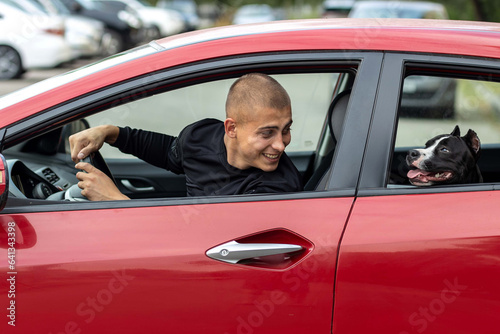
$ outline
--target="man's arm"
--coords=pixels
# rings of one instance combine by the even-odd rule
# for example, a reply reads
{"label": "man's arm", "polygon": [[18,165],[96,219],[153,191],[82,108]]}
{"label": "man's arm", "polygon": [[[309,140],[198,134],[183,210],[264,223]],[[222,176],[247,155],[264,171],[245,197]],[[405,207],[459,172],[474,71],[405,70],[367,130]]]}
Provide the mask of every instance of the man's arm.
{"label": "man's arm", "polygon": [[104,142],[111,144],[115,142],[119,134],[119,128],[112,125],[103,125],[84,130],[69,137],[69,141],[71,149],[71,159],[76,163],[88,156],[91,153],[99,150],[103,146]]}
{"label": "man's arm", "polygon": [[110,145],[118,148],[124,153],[131,154],[157,167],[163,168],[178,173],[184,172],[175,167],[176,163],[174,160],[180,160],[178,155],[172,154],[172,150],[175,150],[177,145],[176,137],[154,132],[137,129],[132,129],[128,127],[119,128],[119,135],[114,143]]}
{"label": "man's arm", "polygon": [[73,135],[69,138],[71,147],[71,156],[73,161],[78,162],[75,167],[84,171],[77,173],[78,185],[82,190],[82,194],[90,200],[121,200],[129,198],[120,192],[113,182],[104,173],[87,163],[79,161],[87,156],[91,153],[99,150],[105,142],[120,149],[123,153],[129,153],[134,155],[153,165],[171,170],[177,173],[182,173],[181,163],[178,155],[172,154],[173,159],[169,160],[169,154],[172,150],[172,145],[176,142],[174,137],[153,132],[128,128],[121,128],[110,125],[105,125],[88,129]]}

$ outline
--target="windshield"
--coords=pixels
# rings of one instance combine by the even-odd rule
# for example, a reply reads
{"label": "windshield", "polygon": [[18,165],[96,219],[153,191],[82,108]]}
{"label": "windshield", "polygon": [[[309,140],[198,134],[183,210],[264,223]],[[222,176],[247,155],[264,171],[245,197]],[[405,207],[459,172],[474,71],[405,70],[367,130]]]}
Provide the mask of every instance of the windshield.
{"label": "windshield", "polygon": [[146,1],[142,0],[138,0],[138,2],[142,4],[142,5],[147,7],[151,7],[151,4]]}
{"label": "windshield", "polygon": [[46,4],[49,6],[50,6],[55,9],[55,11],[63,15],[70,15],[71,13],[67,7],[59,0],[53,0]]}
{"label": "windshield", "polygon": [[94,9],[96,8],[96,4],[92,1],[86,0],[77,0],[78,3],[83,7],[89,9]]}
{"label": "windshield", "polygon": [[46,12],[44,8],[39,4],[35,2],[24,2],[20,5],[17,1],[11,0],[2,0],[2,2],[3,2],[22,11],[26,13],[33,14],[38,14],[38,15],[42,14],[46,14]]}

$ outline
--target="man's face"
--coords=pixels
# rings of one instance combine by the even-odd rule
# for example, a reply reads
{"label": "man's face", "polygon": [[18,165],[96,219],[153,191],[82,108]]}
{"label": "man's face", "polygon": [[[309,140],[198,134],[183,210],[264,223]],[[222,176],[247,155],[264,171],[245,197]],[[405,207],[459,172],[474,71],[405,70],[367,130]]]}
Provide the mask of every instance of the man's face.
{"label": "man's face", "polygon": [[268,108],[263,108],[252,115],[252,117],[242,124],[237,124],[237,138],[238,148],[236,160],[236,167],[243,169],[254,167],[267,172],[273,171],[277,168],[280,158],[286,147],[291,142],[291,136],[290,127],[292,123],[291,109],[287,108],[279,110]]}

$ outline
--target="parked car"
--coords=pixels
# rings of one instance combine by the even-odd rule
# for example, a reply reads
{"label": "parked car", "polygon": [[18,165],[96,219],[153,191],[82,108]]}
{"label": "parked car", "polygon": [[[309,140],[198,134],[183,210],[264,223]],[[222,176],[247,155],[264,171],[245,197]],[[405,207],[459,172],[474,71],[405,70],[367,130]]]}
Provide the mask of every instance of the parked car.
{"label": "parked car", "polygon": [[340,18],[347,17],[353,6],[356,0],[325,0],[323,3],[323,7],[322,18]]}
{"label": "parked car", "polygon": [[271,6],[264,4],[251,4],[249,5],[245,5],[238,8],[234,15],[232,23],[236,24],[261,23],[276,20],[276,16]]}
{"label": "parked car", "polygon": [[102,9],[107,12],[113,12],[120,17],[122,17],[125,21],[132,20],[136,22],[140,22],[141,30],[141,36],[137,38],[138,43],[142,44],[161,37],[158,32],[156,28],[146,24],[141,18],[138,12],[133,8],[125,3],[119,1],[103,0],[92,0]]}
{"label": "parked car", "polygon": [[174,10],[163,8],[159,8],[138,0],[107,0],[110,1],[115,1],[123,3],[133,8],[137,12],[144,23],[149,26],[157,29],[159,36],[163,37],[177,34],[186,30],[184,23],[184,20],[180,13]]}
{"label": "parked car", "polygon": [[[104,33],[104,26],[102,22],[97,20],[79,15],[72,15],[66,7],[58,0],[19,0],[15,2],[25,10],[33,14],[44,15],[48,15],[54,17],[58,17],[64,22],[65,36],[66,40],[73,50],[74,58],[96,56],[101,54],[101,39]],[[6,0],[12,2],[14,0]]]}
{"label": "parked car", "polygon": [[357,18],[392,18],[425,19],[449,19],[448,14],[445,6],[439,3],[424,1],[393,1],[389,0],[385,1],[356,1],[353,5],[348,17]]}
{"label": "parked car", "polygon": [[197,3],[193,0],[161,0],[157,2],[157,7],[170,9],[178,12],[182,15],[184,22],[185,28],[187,31],[194,30],[200,28],[200,18],[197,12]]}
{"label": "parked car", "polygon": [[[432,118],[453,117],[453,113],[455,108],[455,103],[457,84],[455,79],[434,77],[430,76],[422,77],[408,77],[402,97],[402,115],[406,117],[417,117],[421,116]],[[446,8],[441,4],[432,2],[420,1],[361,1],[355,3],[348,16],[351,18],[398,18],[421,19],[448,19],[448,14]],[[428,101],[424,105],[423,101]]]}
{"label": "parked car", "polygon": [[[439,20],[320,19],[284,21],[207,29],[168,37],[23,89],[0,98],[1,194],[0,241],[3,257],[0,266],[8,281],[0,299],[8,313],[1,326],[3,332],[29,333],[337,333],[495,333],[500,299],[498,255],[500,251],[500,223],[496,220],[500,191],[500,136],[498,23]],[[292,141],[286,151],[304,177],[305,190],[291,193],[226,196],[186,197],[184,178],[104,146],[100,151],[121,190],[133,199],[129,201],[88,202],[53,199],[76,187],[75,169],[68,152],[68,136],[85,128],[102,124],[126,125],[175,135],[187,124],[206,117],[225,119],[224,98],[235,79],[248,72],[267,73],[280,82],[291,95],[293,114]],[[427,139],[441,133],[451,133],[457,123],[465,134],[468,128],[476,131],[482,143],[480,166],[484,182],[419,188],[401,180],[406,175],[404,158],[408,150],[422,147]],[[400,99],[409,75],[451,77],[458,79],[457,104],[453,119],[400,118]]]}
{"label": "parked car", "polygon": [[31,14],[23,10],[23,8],[17,5],[0,1],[0,79],[10,79],[19,77],[27,70],[37,68],[52,68],[60,65],[73,59],[73,54],[70,46],[64,38],[64,23],[60,18],[43,15]]}
{"label": "parked car", "polygon": [[105,31],[102,37],[102,52],[104,56],[112,55],[130,48],[144,42],[143,39],[144,35],[142,22],[138,20],[132,15],[122,14],[112,10],[106,10],[106,8],[96,3],[89,0],[59,0],[70,10],[71,14],[80,15],[102,21],[105,26]]}

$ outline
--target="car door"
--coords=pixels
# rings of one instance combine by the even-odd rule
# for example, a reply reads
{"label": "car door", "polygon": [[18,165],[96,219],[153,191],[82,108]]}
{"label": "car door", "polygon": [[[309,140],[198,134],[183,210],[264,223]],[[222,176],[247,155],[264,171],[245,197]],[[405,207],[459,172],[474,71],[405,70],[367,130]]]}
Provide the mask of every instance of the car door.
{"label": "car door", "polygon": [[[500,274],[498,263],[500,250],[499,199],[500,165],[496,154],[499,146],[497,111],[499,84],[498,75],[500,68],[497,61],[434,56],[389,54],[385,57],[383,71],[360,182],[360,189],[341,243],[335,294],[333,333],[492,333],[496,332],[496,311],[500,306],[500,290],[496,279]],[[483,144],[478,166],[484,173],[484,182],[480,183],[419,187],[412,186],[406,180],[407,169],[405,159],[407,150],[423,147],[426,141],[435,135],[451,133],[457,123],[462,130],[462,136],[470,128],[476,131]],[[417,112],[411,117],[396,114],[408,89],[405,84],[420,81],[431,82],[425,78],[456,81],[454,112],[435,117],[428,114],[436,110],[440,100],[425,94],[413,97],[419,99],[424,113]],[[436,87],[432,92],[439,95],[441,87]],[[429,101],[434,101],[434,108],[429,108]]]}
{"label": "car door", "polygon": [[[1,246],[10,258],[0,264],[1,270],[9,276],[9,290],[2,294],[2,304],[8,306],[9,323],[3,321],[2,328],[32,333],[192,333],[196,332],[211,333],[327,333],[331,333],[335,274],[339,242],[353,204],[382,58],[378,53],[286,54],[276,63],[276,56],[252,57],[203,64],[185,68],[170,81],[165,80],[156,86],[181,83],[187,79],[206,78],[208,74],[223,73],[244,73],[255,69],[272,74],[302,71],[306,73],[324,68],[326,72],[355,65],[357,75],[351,89],[365,98],[349,100],[342,134],[335,149],[335,155],[322,190],[270,195],[266,194],[193,198],[177,197],[138,199],[130,201],[75,203],[10,197],[1,215]],[[69,112],[66,103],[37,118],[17,123],[18,138],[28,134],[33,121],[48,127],[54,118],[61,123],[73,118],[77,109],[82,115],[111,103],[104,90],[85,96],[88,101]],[[135,95],[134,84],[145,81],[140,78],[135,81],[109,87],[113,101]],[[142,93],[154,86],[142,86]]]}
{"label": "car door", "polygon": [[[3,243],[3,248],[16,248],[13,269],[2,268],[15,284],[1,297],[15,302],[14,322],[16,329],[32,333],[89,332],[155,333],[166,332],[189,333],[199,331],[215,333],[223,332],[232,333],[259,331],[271,333],[284,327],[297,333],[312,329],[327,333],[330,327],[336,247],[352,202],[352,196],[314,200],[269,198],[258,202],[190,204],[179,202],[175,205],[148,205],[136,208],[113,206],[105,209],[17,213],[7,210],[1,217],[4,230],[15,225],[16,246],[10,247]],[[235,241],[257,252],[260,246],[283,244],[301,247],[297,255],[282,254],[268,259],[249,258],[247,264],[228,263],[207,257],[206,252],[220,245],[232,252],[230,243]]]}

